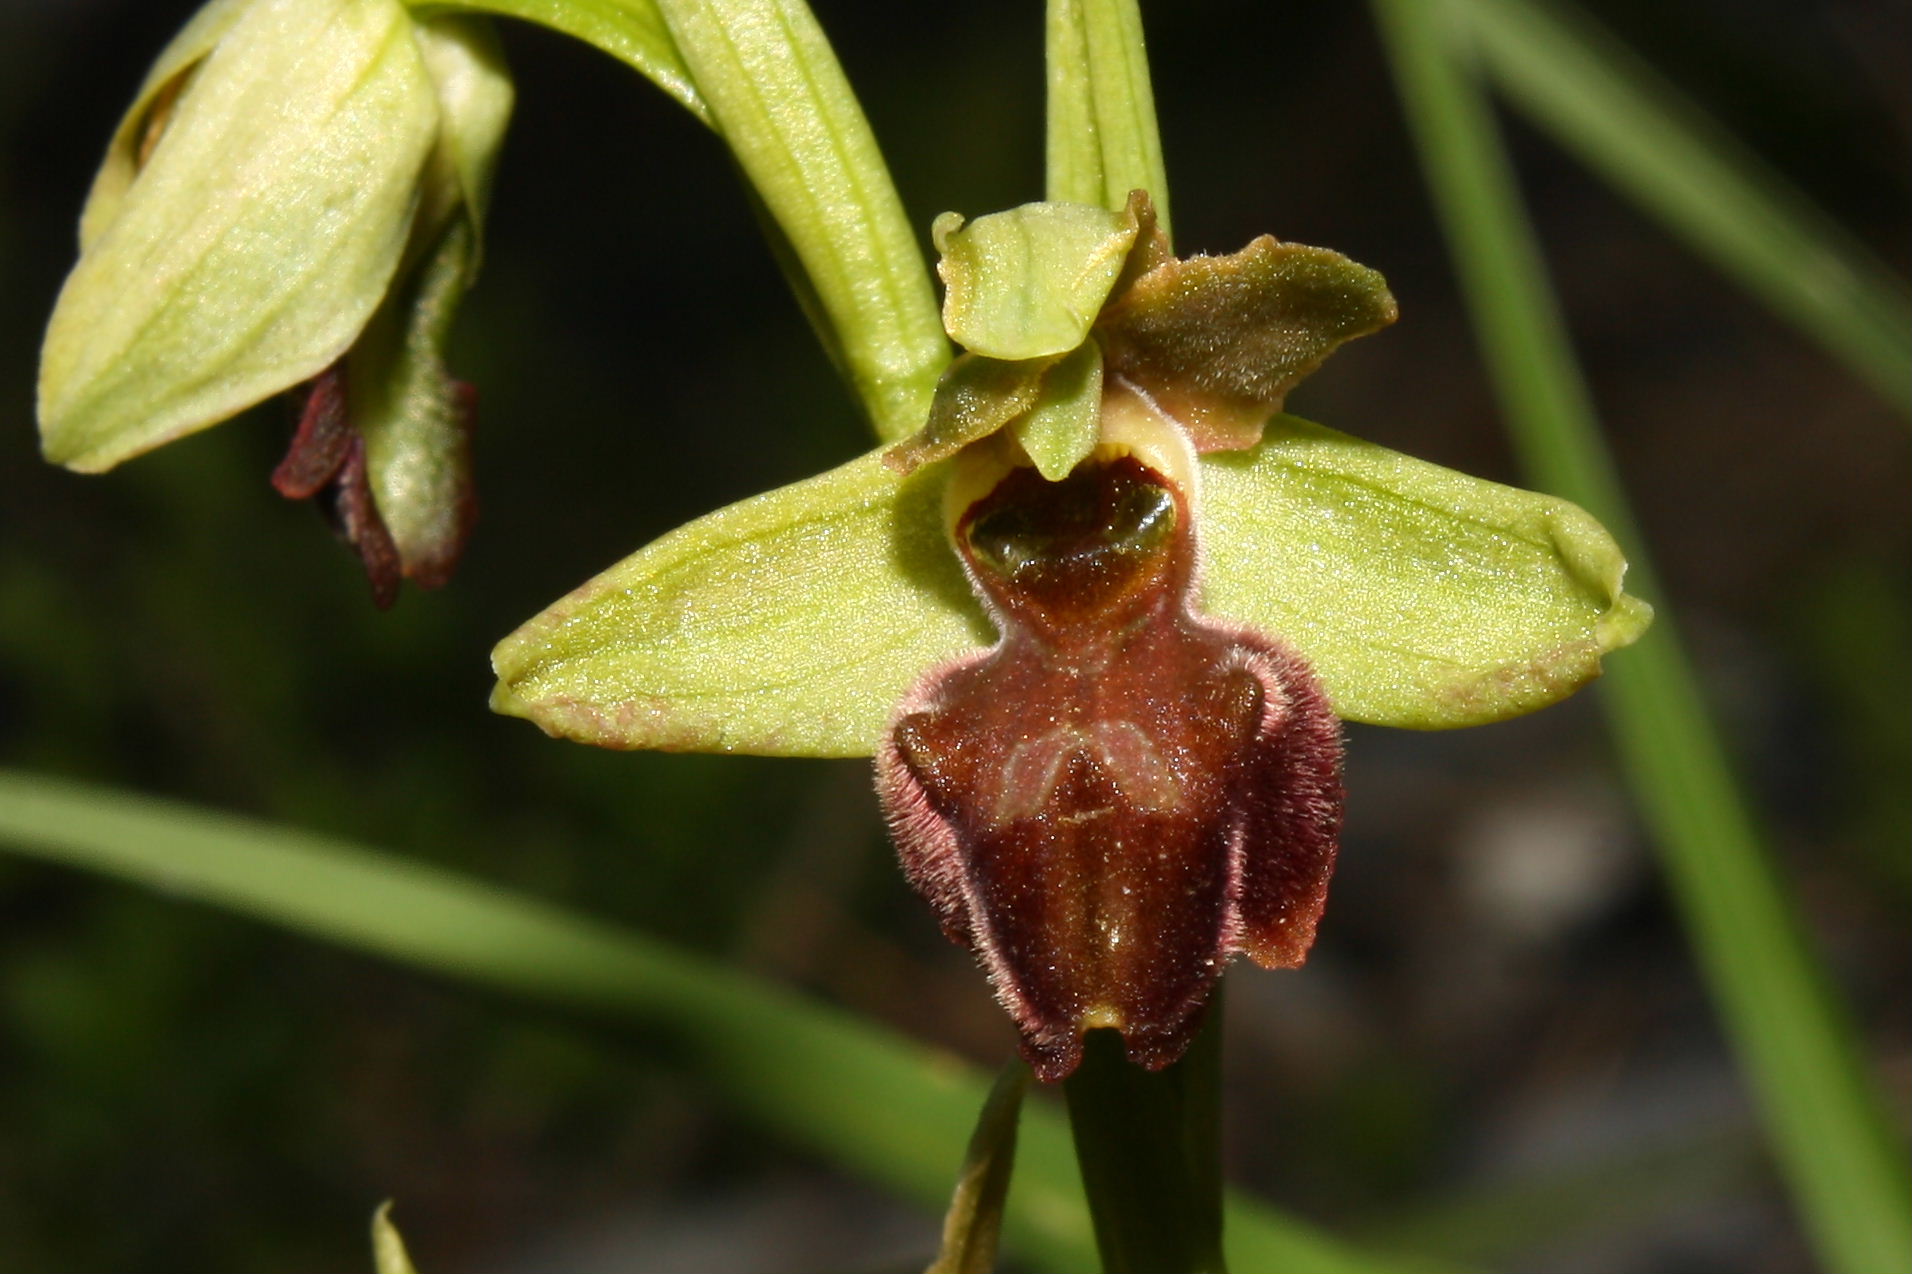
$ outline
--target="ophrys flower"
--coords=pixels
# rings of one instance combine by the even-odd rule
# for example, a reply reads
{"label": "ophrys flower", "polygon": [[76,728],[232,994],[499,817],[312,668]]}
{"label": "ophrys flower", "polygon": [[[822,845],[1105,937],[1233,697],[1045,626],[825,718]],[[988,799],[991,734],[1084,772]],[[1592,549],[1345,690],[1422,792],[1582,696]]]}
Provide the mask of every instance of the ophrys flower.
{"label": "ophrys flower", "polygon": [[969,348],[946,373],[924,431],[909,441],[691,523],[589,582],[500,644],[495,706],[565,736],[608,746],[878,757],[880,784],[911,879],[988,968],[1040,1074],[1066,1075],[1088,1028],[1122,1029],[1136,1060],[1159,1067],[1181,1053],[1222,964],[1237,951],[1273,966],[1300,963],[1324,899],[1339,814],[1337,715],[1423,729],[1499,720],[1562,697],[1597,673],[1601,654],[1636,637],[1650,612],[1620,590],[1624,562],[1602,528],[1573,505],[1440,469],[1278,413],[1283,394],[1339,343],[1393,317],[1380,277],[1328,251],[1261,240],[1233,257],[1172,259],[1141,200],[1124,212],[1037,204],[960,228],[941,222],[948,330]]}

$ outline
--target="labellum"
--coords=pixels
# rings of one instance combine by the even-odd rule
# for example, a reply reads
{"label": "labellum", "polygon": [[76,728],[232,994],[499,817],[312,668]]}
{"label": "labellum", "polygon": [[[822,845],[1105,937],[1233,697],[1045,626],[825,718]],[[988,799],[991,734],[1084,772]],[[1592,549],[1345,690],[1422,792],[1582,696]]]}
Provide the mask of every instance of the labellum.
{"label": "labellum", "polygon": [[937,909],[947,935],[975,951],[1020,1030],[1024,1055],[1040,1078],[1056,1081],[1074,1071],[1087,1029],[1120,1030],[1132,1061],[1159,1070],[1185,1051],[1224,963],[1238,952],[1269,968],[1300,965],[1312,941],[1335,855],[1341,808],[1339,725],[1311,671],[1295,653],[1269,636],[1198,614],[1197,467],[1189,439],[1142,394],[1116,380],[1104,395],[1097,449],[1060,481],[1047,481],[1003,434],[973,445],[956,458],[945,511],[968,577],[1001,635],[996,646],[929,672],[907,695],[877,756],[879,790],[910,881]]}

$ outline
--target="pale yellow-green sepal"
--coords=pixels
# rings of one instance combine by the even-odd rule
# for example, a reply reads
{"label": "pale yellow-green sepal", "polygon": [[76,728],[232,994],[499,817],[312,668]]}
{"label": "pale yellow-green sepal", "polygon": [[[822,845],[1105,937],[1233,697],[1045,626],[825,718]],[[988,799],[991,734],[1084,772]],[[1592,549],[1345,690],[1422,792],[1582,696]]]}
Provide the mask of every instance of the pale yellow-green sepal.
{"label": "pale yellow-green sepal", "polygon": [[376,506],[397,551],[402,575],[434,589],[447,583],[461,554],[476,512],[471,470],[468,404],[444,365],[443,351],[457,307],[474,268],[479,242],[471,219],[459,214],[445,231],[432,255],[402,277],[404,285],[379,309],[349,353],[346,364],[350,416],[364,440],[369,479]]}
{"label": "pale yellow-green sepal", "polygon": [[811,479],[727,507],[670,533],[582,586],[510,635],[494,652],[494,710],[530,719],[551,734],[606,747],[831,756],[869,755],[903,693],[931,666],[993,639],[942,530],[940,466],[903,477],[877,451]]}
{"label": "pale yellow-green sepal", "polygon": [[[836,756],[871,753],[902,694],[932,667],[994,640],[944,537],[939,466],[902,477],[875,452],[818,477],[736,504],[671,533],[578,589],[514,633],[494,652],[496,710],[532,720],[550,733],[601,746]],[[1564,697],[1598,673],[1600,656],[1637,638],[1651,609],[1620,590],[1625,561],[1600,524],[1571,503],[1466,476],[1289,416],[1278,416],[1253,452],[1208,454],[1199,461],[1205,610],[1216,618],[1247,623],[1294,646],[1313,665],[1341,716],[1408,728],[1448,728],[1513,717]]]}
{"label": "pale yellow-green sepal", "polygon": [[943,214],[932,227],[941,256],[937,271],[945,284],[944,325],[951,338],[970,351],[1005,360],[1024,360],[1064,354],[1082,344],[1121,274],[1138,235],[1135,215],[1081,204],[1033,203],[965,223],[955,214]]}
{"label": "pale yellow-green sepal", "polygon": [[129,184],[112,181],[95,196],[101,208],[86,218],[87,246],[59,298],[43,350],[39,394],[43,449],[50,460],[93,472],[217,421],[317,373],[341,355],[383,297],[410,234],[420,170],[438,125],[435,93],[405,8],[394,0],[257,0],[235,14],[217,8],[205,22],[224,27],[174,102],[162,136]]}
{"label": "pale yellow-green sepal", "polygon": [[105,159],[91,186],[80,219],[80,244],[84,253],[114,217],[141,164],[141,153],[164,129],[175,93],[182,87],[183,79],[206,57],[254,0],[210,0],[184,26],[158,56],[116,129]]}
{"label": "pale yellow-green sepal", "polygon": [[1516,716],[1565,697],[1598,674],[1602,655],[1634,641],[1650,621],[1650,606],[1622,592],[1625,558],[1602,526],[1583,510],[1563,500],[1470,477],[1290,416],[1276,416],[1253,451],[1204,455],[1201,529],[1207,610],[1216,617],[1244,621],[1291,644],[1310,661],[1343,718],[1398,727],[1431,729],[1473,725]]}

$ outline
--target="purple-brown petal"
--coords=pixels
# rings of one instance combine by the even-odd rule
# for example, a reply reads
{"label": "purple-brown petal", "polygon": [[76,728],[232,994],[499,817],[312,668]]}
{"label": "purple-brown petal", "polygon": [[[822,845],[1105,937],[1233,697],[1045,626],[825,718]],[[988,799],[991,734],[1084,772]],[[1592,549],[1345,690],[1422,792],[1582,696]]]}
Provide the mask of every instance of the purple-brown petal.
{"label": "purple-brown petal", "polygon": [[398,549],[379,511],[370,486],[364,437],[351,424],[343,363],[328,368],[311,382],[293,440],[272,476],[273,487],[288,499],[315,499],[338,533],[354,547],[366,571],[375,606],[382,610],[394,605],[403,573]]}
{"label": "purple-brown petal", "polygon": [[1024,1053],[1040,1077],[1057,1080],[1076,1067],[1085,1030],[1110,1026],[1123,1032],[1131,1058],[1151,1068],[1169,1064],[1186,1048],[1223,963],[1241,949],[1265,963],[1298,963],[1324,896],[1339,808],[1337,724],[1299,659],[1263,636],[1199,619],[1190,608],[1196,565],[1189,500],[1160,473],[1132,456],[1090,460],[1058,484],[1017,468],[960,516],[955,535],[972,579],[1003,634],[996,648],[927,674],[902,705],[878,758],[879,786],[907,875],[936,909],[949,936],[975,950],[1022,1033]]}
{"label": "purple-brown petal", "polygon": [[341,532],[360,557],[371,588],[374,605],[381,610],[389,609],[396,601],[402,576],[400,554],[379,511],[370,486],[364,438],[354,435],[333,491],[332,515]]}
{"label": "purple-brown petal", "polygon": [[1095,326],[1109,371],[1140,387],[1189,432],[1200,452],[1246,448],[1259,441],[1264,423],[1283,406],[1286,394],[1341,344],[1394,322],[1398,310],[1381,274],[1332,251],[1262,236],[1237,253],[1167,261],[1143,274],[1112,299]]}
{"label": "purple-brown petal", "polygon": [[343,362],[333,364],[311,381],[293,439],[270,479],[275,489],[288,499],[310,499],[337,477],[356,434],[349,424]]}

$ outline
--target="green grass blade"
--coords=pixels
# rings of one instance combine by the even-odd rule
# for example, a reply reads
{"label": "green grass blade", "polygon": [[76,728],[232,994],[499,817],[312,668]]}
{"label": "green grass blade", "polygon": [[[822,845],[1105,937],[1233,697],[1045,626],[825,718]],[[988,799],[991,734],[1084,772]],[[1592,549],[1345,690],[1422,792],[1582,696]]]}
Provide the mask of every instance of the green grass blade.
{"label": "green grass blade", "polygon": [[1499,1181],[1468,1186],[1417,1204],[1396,1215],[1376,1217],[1358,1231],[1372,1243],[1500,1268],[1531,1266],[1537,1253],[1571,1251],[1572,1245],[1637,1230],[1758,1189],[1764,1177],[1762,1148],[1750,1124],[1743,1127],[1689,1130],[1664,1141],[1630,1147],[1594,1161],[1535,1174],[1516,1172]]}
{"label": "green grass blade", "polygon": [[1049,0],[1046,22],[1047,86],[1047,199],[1122,209],[1132,188],[1149,191],[1163,233],[1171,233],[1169,198],[1140,15],[1136,0]]}
{"label": "green grass blade", "polygon": [[[1809,1235],[1828,1268],[1853,1274],[1912,1268],[1912,1187],[1877,1094],[1864,1073],[1845,1011],[1828,986],[1772,866],[1703,702],[1668,608],[1661,602],[1656,625],[1634,651],[1613,660],[1604,702],[1629,782],[1661,853],[1667,879]],[[1623,544],[1633,546],[1642,593],[1661,600],[1577,369],[1485,97],[1466,71],[1455,10],[1426,0],[1374,0],[1398,83],[1509,428],[1536,483],[1580,503],[1605,520]]]}
{"label": "green grass blade", "polygon": [[1538,0],[1464,0],[1483,66],[1515,105],[1595,171],[1664,222],[1687,243],[1863,377],[1903,412],[1912,415],[1912,292],[1890,269],[1700,111],[1624,45],[1575,10]]}
{"label": "green grass blade", "polygon": [[[691,1067],[745,1113],[793,1140],[932,1208],[941,1208],[990,1081],[965,1063],[793,994],[624,931],[456,874],[317,835],[88,785],[0,770],[0,842],[30,856],[147,886],[412,966],[532,998],[638,1021],[665,1036]],[[1030,1261],[1054,1269],[1094,1269],[1095,1249],[1067,1127],[1052,1105],[1032,1102],[1024,1111],[1016,1180],[1004,1219],[1004,1241]],[[1230,1211],[1231,1248],[1239,1269],[1368,1274],[1409,1269],[1407,1263],[1371,1257],[1252,1201],[1234,1199]]]}

